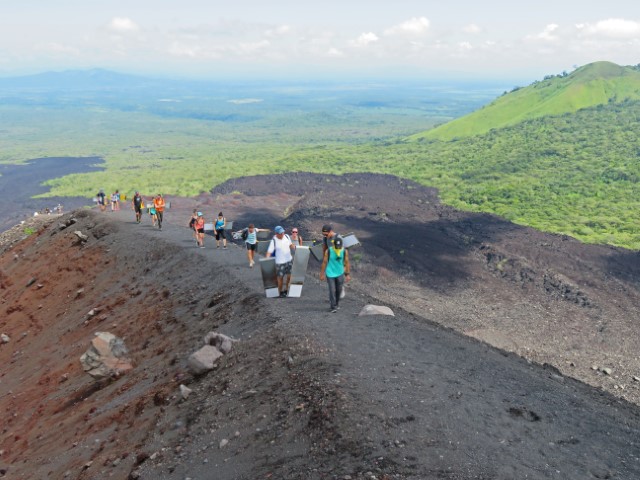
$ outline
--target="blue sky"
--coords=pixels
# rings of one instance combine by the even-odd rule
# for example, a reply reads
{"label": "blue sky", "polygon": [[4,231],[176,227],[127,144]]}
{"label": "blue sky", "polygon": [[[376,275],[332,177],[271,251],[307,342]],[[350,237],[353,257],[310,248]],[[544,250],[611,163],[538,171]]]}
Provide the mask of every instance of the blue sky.
{"label": "blue sky", "polygon": [[22,0],[0,3],[0,76],[76,68],[108,68],[127,72],[192,77],[246,76],[255,77],[319,76],[332,77],[369,76],[495,78],[534,79],[598,60],[607,60],[626,65],[640,63],[640,8],[632,1],[554,1],[518,2],[501,0],[441,2],[409,0],[325,0],[321,1],[229,0]]}

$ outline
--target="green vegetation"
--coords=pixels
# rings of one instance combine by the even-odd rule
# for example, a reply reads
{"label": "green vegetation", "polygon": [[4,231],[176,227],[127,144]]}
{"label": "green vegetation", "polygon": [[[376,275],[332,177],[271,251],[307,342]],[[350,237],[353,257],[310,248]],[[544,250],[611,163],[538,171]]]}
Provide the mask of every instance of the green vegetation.
{"label": "green vegetation", "polygon": [[485,133],[490,130],[514,125],[529,119],[575,112],[581,109],[604,104],[640,99],[640,72],[631,67],[622,67],[609,62],[597,62],[579,68],[569,75],[549,76],[542,81],[537,81],[525,88],[516,88],[488,105],[471,114],[455,120],[428,131],[411,136],[413,140],[425,139],[446,141]]}
{"label": "green vegetation", "polygon": [[[555,76],[505,95],[483,109],[484,118],[476,112],[449,124],[461,129],[448,142],[440,138],[443,127],[405,139],[415,131],[431,127],[454,113],[436,101],[420,105],[418,100],[362,104],[327,98],[286,99],[276,106],[274,102],[241,101],[258,95],[237,96],[235,102],[203,99],[158,105],[148,101],[135,106],[130,99],[111,106],[89,99],[80,104],[68,101],[51,107],[8,104],[0,105],[0,162],[13,163],[43,156],[98,156],[105,159],[106,171],[68,176],[50,181],[52,195],[93,196],[99,188],[117,189],[128,195],[135,189],[148,193],[195,195],[236,176],[297,171],[325,173],[375,172],[392,174],[438,188],[443,202],[466,211],[495,213],[516,223],[572,236],[586,242],[611,244],[640,250],[640,106],[635,85],[640,74],[636,69],[601,62],[577,70],[572,74]],[[523,112],[515,123],[505,111],[516,117],[521,108]]]}

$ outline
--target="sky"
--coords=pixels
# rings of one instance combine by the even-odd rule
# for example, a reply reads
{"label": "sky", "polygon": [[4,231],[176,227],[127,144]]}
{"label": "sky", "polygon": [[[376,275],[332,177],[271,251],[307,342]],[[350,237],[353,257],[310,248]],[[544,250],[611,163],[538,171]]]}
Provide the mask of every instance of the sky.
{"label": "sky", "polygon": [[411,0],[69,0],[0,0],[0,77],[67,69],[104,68],[131,73],[204,78],[371,77],[496,79],[505,78],[536,80],[548,74],[557,74],[594,61],[607,60],[623,65],[640,64],[640,9],[636,1],[598,0],[540,0],[529,2],[494,0],[423,1]]}

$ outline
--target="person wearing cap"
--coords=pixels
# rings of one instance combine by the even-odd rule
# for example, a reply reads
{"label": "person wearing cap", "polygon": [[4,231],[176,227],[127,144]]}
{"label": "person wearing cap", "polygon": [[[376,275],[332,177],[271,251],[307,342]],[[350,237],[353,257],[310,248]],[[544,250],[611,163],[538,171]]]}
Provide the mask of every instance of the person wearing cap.
{"label": "person wearing cap", "polygon": [[162,194],[158,193],[156,197],[155,197],[153,201],[159,230],[163,229],[162,228],[163,215],[165,207],[165,201]]}
{"label": "person wearing cap", "polygon": [[132,202],[132,207],[135,213],[136,219],[136,223],[140,223],[141,222],[142,214],[142,209],[144,202],[143,198],[142,197],[139,193],[140,192],[136,191],[133,197]]}
{"label": "person wearing cap", "polygon": [[343,247],[343,241],[340,236],[334,235],[327,241],[328,245],[327,249],[324,253],[323,261],[320,273],[320,280],[326,279],[329,290],[330,312],[335,313],[339,308],[339,302],[345,280],[350,281],[350,266],[348,254],[348,250]]}
{"label": "person wearing cap", "polygon": [[196,219],[194,225],[197,237],[196,235],[197,244],[200,248],[204,248],[204,234],[205,220],[203,216],[202,212],[198,211],[196,213]]}
{"label": "person wearing cap", "polygon": [[[289,236],[285,234],[285,229],[281,226],[275,226],[275,235],[270,243],[267,252],[267,257],[275,256],[278,290],[281,296],[286,298],[291,278],[291,272],[293,260],[292,251],[296,248]],[[283,278],[287,277],[286,283]]]}
{"label": "person wearing cap", "polygon": [[223,249],[227,249],[227,242],[225,232],[226,220],[224,217],[222,212],[219,212],[218,216],[215,222],[214,228],[216,241],[216,248],[219,248],[220,244],[220,240],[222,237],[223,245]]}
{"label": "person wearing cap", "polygon": [[327,253],[326,252],[333,239],[340,236],[333,230],[332,224],[326,224],[322,226],[323,244],[323,253]]}

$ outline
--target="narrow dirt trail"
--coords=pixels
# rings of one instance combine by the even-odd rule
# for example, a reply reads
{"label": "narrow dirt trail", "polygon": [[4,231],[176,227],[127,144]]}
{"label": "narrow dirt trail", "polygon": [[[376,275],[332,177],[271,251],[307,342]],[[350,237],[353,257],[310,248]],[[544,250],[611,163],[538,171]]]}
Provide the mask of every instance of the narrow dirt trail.
{"label": "narrow dirt trail", "polygon": [[[339,401],[335,414],[335,445],[325,447],[320,464],[314,456],[298,475],[289,471],[276,478],[339,478],[370,474],[382,478],[514,479],[527,478],[587,479],[592,478],[629,479],[640,478],[640,409],[560,374],[557,370],[533,364],[394,307],[396,317],[357,317],[360,308],[373,301],[363,293],[351,289],[338,314],[327,313],[326,285],[316,278],[317,263],[312,262],[301,299],[260,299],[257,309],[282,331],[298,338],[308,338],[313,345]],[[263,295],[258,270],[248,268],[244,248],[233,245],[227,250],[216,250],[210,237],[204,250],[196,249],[182,218],[174,220],[169,212],[162,233],[130,222],[128,212],[112,216],[127,229],[139,229],[142,239],[183,248],[194,261],[211,267],[214,282],[225,282],[232,303],[235,289]],[[208,462],[196,461],[203,445],[208,445],[207,433],[200,433],[182,451],[171,472],[166,471],[166,462],[155,467],[146,462],[144,478],[210,478],[215,468],[224,473],[220,478],[253,478],[250,473],[229,467],[230,452],[208,454]],[[231,320],[227,332],[243,338],[243,328],[234,327]]]}

